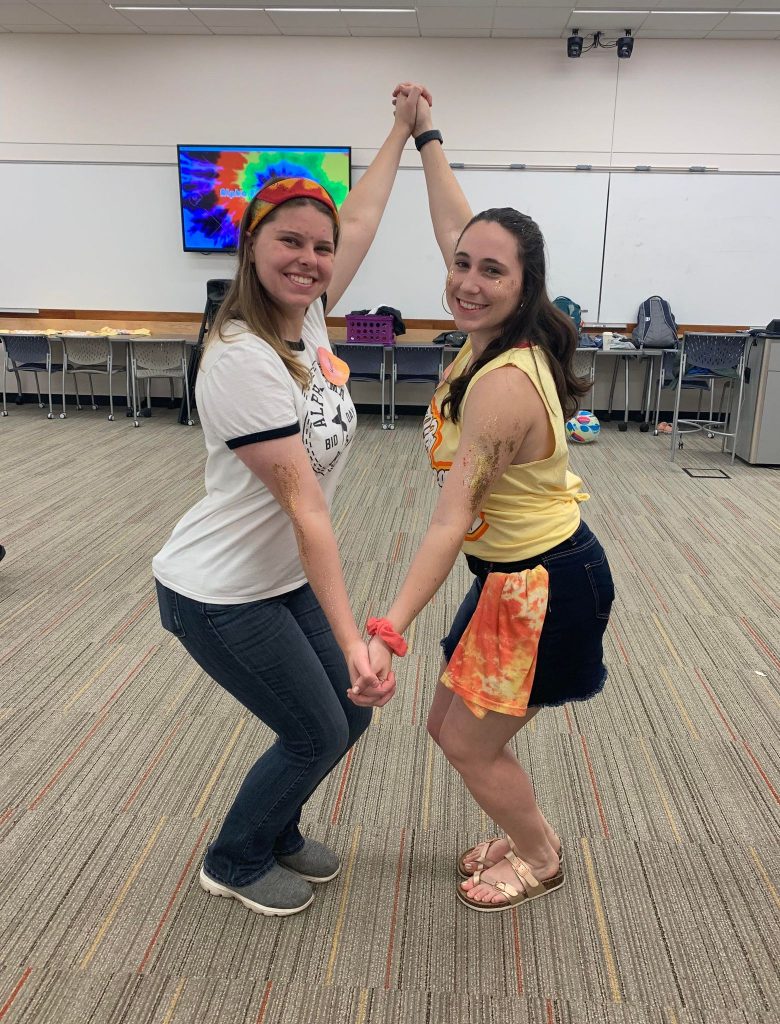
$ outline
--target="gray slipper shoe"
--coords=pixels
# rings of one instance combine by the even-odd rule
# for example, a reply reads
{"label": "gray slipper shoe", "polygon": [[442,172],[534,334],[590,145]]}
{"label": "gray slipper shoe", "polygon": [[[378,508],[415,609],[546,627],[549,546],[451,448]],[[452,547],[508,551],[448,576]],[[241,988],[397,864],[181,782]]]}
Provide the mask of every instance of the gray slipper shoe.
{"label": "gray slipper shoe", "polygon": [[314,840],[307,839],[300,851],[290,855],[277,855],[276,859],[280,865],[311,883],[323,883],[331,880],[339,874],[341,865],[338,856],[326,846]]}
{"label": "gray slipper shoe", "polygon": [[226,885],[211,878],[201,866],[199,881],[202,888],[212,895],[236,899],[253,912],[267,916],[288,916],[299,912],[307,908],[313,900],[314,896],[311,886],[302,878],[275,863],[270,871],[254,882],[244,887],[235,887]]}

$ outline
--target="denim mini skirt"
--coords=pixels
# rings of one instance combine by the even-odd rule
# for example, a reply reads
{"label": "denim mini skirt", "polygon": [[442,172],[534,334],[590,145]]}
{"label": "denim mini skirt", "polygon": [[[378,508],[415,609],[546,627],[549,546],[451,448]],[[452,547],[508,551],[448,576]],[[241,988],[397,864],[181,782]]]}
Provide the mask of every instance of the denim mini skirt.
{"label": "denim mini skirt", "polygon": [[576,532],[567,540],[547,551],[526,560],[509,563],[492,563],[467,555],[468,566],[476,578],[454,618],[449,634],[441,642],[445,660],[449,661],[476,609],[485,580],[491,571],[511,573],[543,565],[549,574],[548,606],[539,642],[536,670],[527,706],[547,706],[588,699],[601,691],[608,676],[603,660],[603,639],[615,593],[607,556],[597,538],[582,521]]}

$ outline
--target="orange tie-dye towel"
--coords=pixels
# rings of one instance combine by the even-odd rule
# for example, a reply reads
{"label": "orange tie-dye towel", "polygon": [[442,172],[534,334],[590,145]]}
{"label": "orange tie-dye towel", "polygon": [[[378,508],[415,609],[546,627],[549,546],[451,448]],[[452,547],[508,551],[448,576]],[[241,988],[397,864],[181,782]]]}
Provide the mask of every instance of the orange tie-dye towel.
{"label": "orange tie-dye towel", "polygon": [[471,711],[479,718],[484,718],[488,710],[519,717],[525,716],[535,673],[539,641],[547,609],[549,580],[547,570],[541,565],[516,573],[489,573],[475,611],[455,650],[441,679],[442,683],[462,698]]}

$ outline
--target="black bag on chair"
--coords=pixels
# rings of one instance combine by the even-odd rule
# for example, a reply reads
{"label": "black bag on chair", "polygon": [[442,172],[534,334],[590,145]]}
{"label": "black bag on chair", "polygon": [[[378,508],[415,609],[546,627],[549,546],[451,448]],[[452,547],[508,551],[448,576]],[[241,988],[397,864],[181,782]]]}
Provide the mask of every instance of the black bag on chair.
{"label": "black bag on chair", "polygon": [[458,348],[462,347],[468,336],[467,332],[453,331],[439,333],[433,340],[433,344],[447,345],[451,347]]}

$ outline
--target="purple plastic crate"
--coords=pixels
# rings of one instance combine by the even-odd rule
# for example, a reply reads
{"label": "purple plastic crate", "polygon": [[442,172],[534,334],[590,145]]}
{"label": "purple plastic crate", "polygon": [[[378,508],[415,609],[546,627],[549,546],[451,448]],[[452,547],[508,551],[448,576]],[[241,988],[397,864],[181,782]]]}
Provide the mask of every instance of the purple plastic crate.
{"label": "purple plastic crate", "polygon": [[390,346],[394,344],[395,338],[393,331],[393,317],[381,315],[346,315],[346,339],[348,343],[371,344]]}

